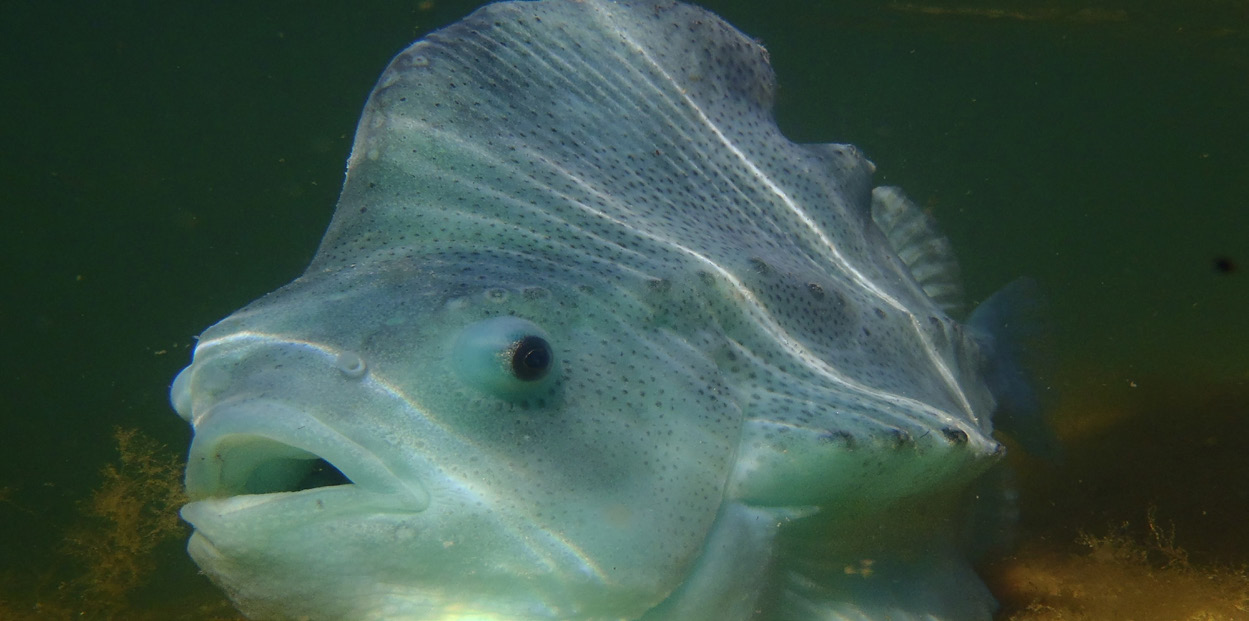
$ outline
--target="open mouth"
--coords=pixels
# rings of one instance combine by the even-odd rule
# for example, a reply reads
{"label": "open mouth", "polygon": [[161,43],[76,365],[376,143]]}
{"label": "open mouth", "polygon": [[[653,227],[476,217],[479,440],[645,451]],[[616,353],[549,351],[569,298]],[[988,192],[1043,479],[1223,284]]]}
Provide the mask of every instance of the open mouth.
{"label": "open mouth", "polygon": [[399,477],[371,450],[317,418],[280,402],[257,400],[219,406],[198,421],[188,460],[186,482],[188,495],[192,501],[241,497],[273,497],[334,488],[352,489],[356,492],[392,496],[410,510],[421,510],[428,504],[428,495],[420,481]]}
{"label": "open mouth", "polygon": [[297,492],[332,486],[353,485],[354,481],[329,461],[312,452],[260,436],[237,435],[222,439],[215,449],[214,456],[221,468],[215,489],[208,494],[212,496],[237,496]]}

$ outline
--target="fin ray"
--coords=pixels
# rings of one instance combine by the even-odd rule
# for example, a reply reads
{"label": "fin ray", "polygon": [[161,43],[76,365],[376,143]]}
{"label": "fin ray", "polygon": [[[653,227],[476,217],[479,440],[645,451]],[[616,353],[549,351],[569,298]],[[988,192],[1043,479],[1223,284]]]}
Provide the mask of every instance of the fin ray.
{"label": "fin ray", "polygon": [[871,218],[883,232],[896,253],[907,266],[912,276],[926,294],[948,314],[956,314],[962,310],[964,303],[959,265],[949,241],[939,230],[934,219],[924,212],[897,187],[883,186],[872,190]]}

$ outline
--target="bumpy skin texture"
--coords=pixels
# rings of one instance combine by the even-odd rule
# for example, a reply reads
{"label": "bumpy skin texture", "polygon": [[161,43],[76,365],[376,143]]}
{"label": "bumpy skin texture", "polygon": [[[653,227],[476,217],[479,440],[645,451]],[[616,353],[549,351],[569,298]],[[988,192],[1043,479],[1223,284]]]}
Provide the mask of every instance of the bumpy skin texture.
{"label": "bumpy skin texture", "polygon": [[191,555],[248,615],[258,619],[778,619],[988,619],[994,603],[965,562],[972,485],[1002,454],[990,435],[993,398],[981,379],[980,347],[928,294],[952,284],[941,259],[926,264],[923,249],[903,248],[908,230],[885,232],[872,212],[923,230],[926,222],[897,191],[871,193],[871,164],[849,145],[795,145],[780,134],[771,115],[774,79],[764,48],[705,10],[674,3],[548,0],[491,5],[401,52],[384,72],[362,115],[337,213],[307,273],[208,329],[173,390],[174,407],[196,428],[187,471]]}

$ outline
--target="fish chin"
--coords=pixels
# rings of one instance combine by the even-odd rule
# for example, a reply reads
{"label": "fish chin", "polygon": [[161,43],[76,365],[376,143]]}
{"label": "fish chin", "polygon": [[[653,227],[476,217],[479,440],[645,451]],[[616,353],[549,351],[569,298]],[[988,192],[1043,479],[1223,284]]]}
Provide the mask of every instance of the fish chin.
{"label": "fish chin", "polygon": [[533,560],[519,541],[497,541],[498,525],[455,515],[438,508],[416,512],[408,496],[370,491],[354,483],[297,491],[239,495],[199,500],[184,505],[180,515],[194,527],[187,550],[205,574],[226,591],[249,619],[564,619],[547,600],[558,601],[567,580],[548,569],[504,563],[497,567],[479,561],[490,552],[504,552],[508,558]]}
{"label": "fish chin", "polygon": [[[275,619],[430,620],[531,620],[565,618],[535,599],[520,601],[498,601],[477,597],[465,600],[466,593],[456,591],[452,600],[444,583],[419,584],[409,580],[385,583],[377,574],[339,571],[360,559],[341,556],[341,549],[321,544],[280,549],[263,565],[255,564],[255,557],[245,564],[238,563],[237,548],[227,549],[197,530],[188,541],[188,553],[214,582],[227,592],[239,610],[251,619]],[[254,542],[248,544],[254,550],[264,550],[265,544]]]}
{"label": "fish chin", "polygon": [[[364,491],[351,485],[331,488],[203,500],[185,505],[181,515],[196,528],[188,543],[188,552],[205,573],[227,593],[243,613],[253,619],[452,620],[530,620],[568,618],[574,609],[568,596],[578,581],[533,561],[521,542],[498,538],[499,527],[471,517],[449,515],[437,508],[417,513],[406,511],[389,495]],[[504,558],[528,560],[524,562],[481,562],[502,551]]]}
{"label": "fish chin", "polygon": [[[451,488],[453,484],[427,471],[413,474],[421,460],[412,455],[388,463],[307,411],[275,399],[227,399],[198,416],[187,472],[187,487],[191,500],[180,513],[195,529],[187,548],[194,561],[252,619],[565,619],[579,606],[577,592],[602,590],[601,578],[586,568],[583,560],[559,552],[562,545],[530,520],[504,517]],[[437,494],[432,500],[426,484],[432,484]]]}
{"label": "fish chin", "polygon": [[[321,583],[329,576],[351,575],[349,568],[369,561],[395,542],[379,535],[388,529],[399,533],[407,520],[419,515],[429,506],[429,496],[418,480],[401,480],[382,460],[311,414],[287,403],[265,399],[230,399],[200,415],[188,460],[186,483],[191,502],[183,507],[180,515],[195,528],[187,549],[203,570],[259,618],[285,618],[289,611],[272,608],[268,600],[275,593],[303,593],[303,600],[320,602],[319,606],[342,606],[326,599],[328,594],[341,601],[360,602],[359,586]],[[323,545],[326,541],[353,542],[341,548]],[[344,618],[358,609],[352,608],[334,614]]]}

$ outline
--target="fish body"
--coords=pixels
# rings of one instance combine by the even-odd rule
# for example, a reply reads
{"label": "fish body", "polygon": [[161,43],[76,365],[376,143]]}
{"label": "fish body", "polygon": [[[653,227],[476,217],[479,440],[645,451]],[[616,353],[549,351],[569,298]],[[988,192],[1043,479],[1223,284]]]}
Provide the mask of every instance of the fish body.
{"label": "fish body", "polygon": [[794,145],[778,131],[770,112],[776,83],[763,47],[707,11],[679,3],[546,0],[493,4],[409,47],[385,69],[362,114],[337,212],[306,273],[207,329],[171,391],[174,407],[194,428],[186,475],[191,557],[254,619],[587,620],[989,619],[994,601],[967,562],[986,524],[974,500],[1004,452],[992,435],[997,398],[986,374],[992,335],[950,318],[961,297],[953,254],[928,217],[896,189],[871,186],[872,163],[849,144]]}

